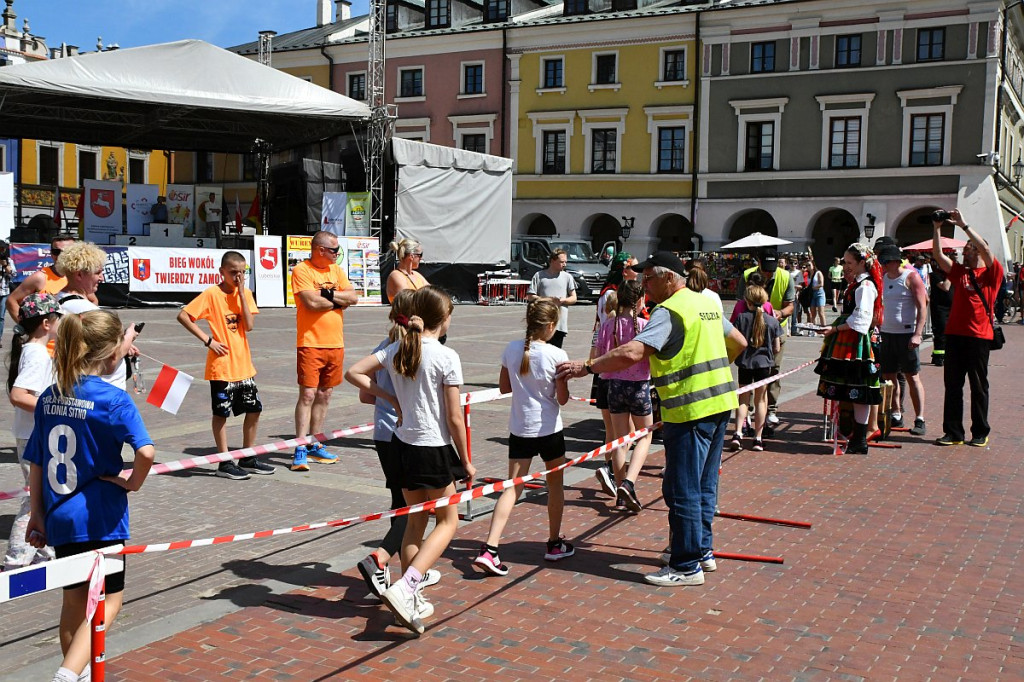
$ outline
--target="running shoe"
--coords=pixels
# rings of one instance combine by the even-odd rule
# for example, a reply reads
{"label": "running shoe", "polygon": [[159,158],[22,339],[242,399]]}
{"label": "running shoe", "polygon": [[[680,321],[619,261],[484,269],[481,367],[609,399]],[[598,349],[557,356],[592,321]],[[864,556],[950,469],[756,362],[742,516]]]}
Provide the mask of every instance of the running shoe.
{"label": "running shoe", "polygon": [[309,471],[307,459],[308,454],[306,446],[299,445],[296,448],[290,470],[300,472]]}
{"label": "running shoe", "polygon": [[433,604],[426,600],[426,599],[419,590],[417,590],[414,597],[416,608],[416,617],[420,620],[431,617],[434,613],[434,608]]}
{"label": "running shoe", "polygon": [[915,418],[914,426],[910,429],[909,434],[917,436],[922,436],[926,435],[926,424],[924,419],[920,418]]}
{"label": "running shoe", "polygon": [[599,483],[602,490],[609,495],[615,496],[616,492],[616,489],[610,466],[606,464],[601,466],[595,471],[595,476]]}
{"label": "running shoe", "polygon": [[693,572],[688,574],[673,569],[666,566],[654,573],[645,575],[644,580],[649,583],[660,586],[696,586],[703,585],[705,581],[703,570],[699,568]]}
{"label": "running shoe", "polygon": [[575,552],[573,545],[569,543],[562,537],[555,540],[547,542],[547,547],[544,559],[550,561],[556,561],[573,556]]}
{"label": "running shoe", "polygon": [[233,461],[223,462],[220,464],[216,473],[217,477],[222,477],[234,480],[246,480],[250,478],[250,475],[243,470]]}
{"label": "running shoe", "polygon": [[741,437],[737,435],[732,438],[729,445],[730,451],[734,452],[738,452],[742,450],[742,441]]}
{"label": "running shoe", "polygon": [[440,581],[441,575],[439,571],[435,569],[428,569],[419,583],[417,588],[421,589],[435,585]]}
{"label": "running shoe", "polygon": [[756,452],[760,452],[764,451],[764,446],[763,441],[759,439],[754,439],[751,449]]}
{"label": "running shoe", "polygon": [[985,437],[973,438],[969,440],[967,444],[974,447],[986,447],[989,443],[989,439],[986,435]]}
{"label": "running shoe", "polygon": [[257,457],[253,456],[240,459],[238,463],[241,469],[252,474],[265,475],[273,475],[276,471],[276,467],[261,461]]}
{"label": "running shoe", "polygon": [[372,553],[359,562],[357,566],[361,575],[365,582],[370,593],[379,598],[380,598],[390,585],[390,573],[389,568],[385,565],[382,569],[378,564],[377,560]]}
{"label": "running shoe", "polygon": [[313,461],[324,464],[333,464],[338,461],[338,456],[329,452],[323,444],[318,441],[308,452],[308,458]]}
{"label": "running shoe", "polygon": [[394,614],[399,624],[407,628],[418,636],[424,632],[425,628],[417,613],[417,592],[409,588],[405,580],[398,580],[395,584],[391,585],[381,596],[382,601]]}
{"label": "running shoe", "polygon": [[622,483],[618,488],[618,495],[622,498],[625,505],[629,510],[638,513],[642,511],[642,506],[636,494],[634,483],[625,478]]}
{"label": "running shoe", "polygon": [[952,446],[963,445],[964,441],[949,435],[944,435],[934,441],[936,445],[943,446]]}
{"label": "running shoe", "polygon": [[485,546],[482,546],[478,555],[473,561],[473,564],[481,567],[486,571],[494,575],[501,576],[508,575],[509,569],[506,565],[502,564],[498,555],[490,553]]}
{"label": "running shoe", "polygon": [[777,426],[781,423],[779,417],[773,412],[768,414],[766,422],[769,425],[773,427]]}

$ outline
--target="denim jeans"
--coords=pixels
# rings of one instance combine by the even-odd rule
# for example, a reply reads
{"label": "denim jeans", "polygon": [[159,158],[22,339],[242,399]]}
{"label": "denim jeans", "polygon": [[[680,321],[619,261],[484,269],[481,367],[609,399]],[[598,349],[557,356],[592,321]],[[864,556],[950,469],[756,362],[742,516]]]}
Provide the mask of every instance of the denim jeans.
{"label": "denim jeans", "polygon": [[716,509],[721,457],[730,411],[683,423],[664,423],[663,428],[666,462],[662,490],[668,508],[671,552],[670,567],[688,574],[695,571],[701,558],[713,550],[712,523]]}
{"label": "denim jeans", "polygon": [[6,309],[7,294],[0,297],[0,346],[3,342],[3,333],[6,320],[8,316]]}

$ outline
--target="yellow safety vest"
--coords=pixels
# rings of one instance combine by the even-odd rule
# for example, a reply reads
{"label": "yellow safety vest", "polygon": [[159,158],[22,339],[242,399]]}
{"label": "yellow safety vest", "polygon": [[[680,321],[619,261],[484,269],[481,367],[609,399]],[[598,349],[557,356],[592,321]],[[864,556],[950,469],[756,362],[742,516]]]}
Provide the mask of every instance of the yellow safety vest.
{"label": "yellow safety vest", "polygon": [[[769,293],[769,301],[775,310],[781,310],[783,306],[783,298],[788,290],[790,279],[789,272],[778,267],[772,280],[774,285]],[[744,282],[748,281],[750,275],[754,272],[758,270],[758,266],[745,270],[743,276]],[[788,325],[789,317],[780,320],[780,326],[784,328]],[[743,292],[739,292],[738,298],[743,299]]]}
{"label": "yellow safety vest", "polygon": [[660,305],[681,322],[685,335],[682,349],[675,356],[663,357],[657,352],[650,356],[652,380],[661,400],[661,416],[664,421],[674,423],[688,422],[735,409],[738,404],[723,333],[722,314],[714,300],[687,289],[682,289]]}

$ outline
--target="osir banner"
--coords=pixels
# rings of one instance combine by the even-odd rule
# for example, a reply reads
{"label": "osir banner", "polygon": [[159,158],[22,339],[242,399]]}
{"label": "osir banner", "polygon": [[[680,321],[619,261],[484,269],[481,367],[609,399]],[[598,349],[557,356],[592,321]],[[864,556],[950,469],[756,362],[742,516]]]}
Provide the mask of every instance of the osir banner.
{"label": "osir banner", "polygon": [[[202,249],[143,247],[129,247],[128,254],[130,271],[129,290],[133,292],[199,292],[211,286],[219,284],[221,280],[219,271],[221,260],[227,249]],[[252,252],[242,252],[251,265],[252,261]],[[251,275],[247,286],[252,287]]]}
{"label": "osir banner", "polygon": [[185,236],[192,236],[194,231],[195,195],[194,185],[167,184],[167,193],[168,222],[183,225]]}
{"label": "osir banner", "polygon": [[122,234],[122,187],[120,181],[104,181],[86,179],[84,183],[84,198],[85,204],[83,216],[85,240],[94,242],[101,245],[110,244],[110,235]]}

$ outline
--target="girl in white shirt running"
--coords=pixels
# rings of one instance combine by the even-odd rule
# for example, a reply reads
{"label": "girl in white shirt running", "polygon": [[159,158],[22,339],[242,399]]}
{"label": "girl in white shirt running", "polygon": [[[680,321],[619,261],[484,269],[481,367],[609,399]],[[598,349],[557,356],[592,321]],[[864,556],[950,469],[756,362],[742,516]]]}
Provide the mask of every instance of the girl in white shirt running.
{"label": "girl in white shirt running", "polygon": [[[401,461],[402,486],[406,504],[413,505],[453,495],[456,481],[471,481],[476,471],[469,459],[459,388],[462,383],[461,361],[455,351],[439,343],[438,339],[447,333],[454,307],[449,296],[436,287],[428,286],[414,292],[413,307],[416,315],[397,321],[408,329],[404,338],[354,364],[345,375],[347,380],[361,390],[391,402],[399,416],[391,444]],[[425,513],[410,514],[402,544],[402,565],[407,567],[402,578],[384,592],[381,599],[394,613],[400,623],[418,635],[425,630],[422,620],[433,614],[433,606],[422,597],[419,587],[428,571],[452,541],[458,525],[457,506],[449,505],[436,508],[436,523],[432,532],[424,538],[429,515]],[[391,395],[376,384],[371,377],[382,368],[386,369],[393,383],[395,394]]]}
{"label": "girl in white shirt running", "polygon": [[[500,391],[513,394],[509,420],[509,479],[528,474],[533,455],[541,455],[545,470],[565,463],[565,443],[559,406],[567,403],[569,395],[567,379],[556,380],[556,365],[569,359],[567,354],[561,349],[547,343],[556,330],[560,312],[558,302],[548,298],[539,298],[530,302],[527,306],[525,339],[510,341],[503,354],[499,380]],[[504,528],[525,485],[521,484],[504,490],[494,509],[487,539],[472,563],[495,575],[504,576],[510,571],[499,559],[498,548]],[[552,562],[574,555],[574,547],[560,536],[564,504],[563,471],[558,471],[547,476],[549,538],[544,558]]]}

